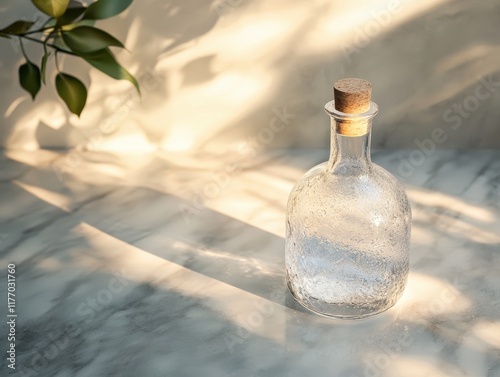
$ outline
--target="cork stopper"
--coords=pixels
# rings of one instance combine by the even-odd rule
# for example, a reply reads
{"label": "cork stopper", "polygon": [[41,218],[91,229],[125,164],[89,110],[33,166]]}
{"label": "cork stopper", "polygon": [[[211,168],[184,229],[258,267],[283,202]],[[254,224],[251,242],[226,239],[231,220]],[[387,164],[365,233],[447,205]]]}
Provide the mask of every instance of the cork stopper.
{"label": "cork stopper", "polygon": [[[349,114],[360,114],[370,110],[371,93],[372,87],[370,82],[366,80],[357,78],[346,78],[334,82],[334,104],[337,111]],[[366,120],[363,119],[359,120],[346,120],[337,122],[337,133],[348,136],[360,136],[369,132],[368,127],[370,123]]]}
{"label": "cork stopper", "polygon": [[335,82],[334,87],[334,99],[335,107],[338,111],[355,114],[362,113],[368,111],[370,107],[371,95],[371,91],[372,87],[370,82],[366,80],[357,78],[345,78]]}

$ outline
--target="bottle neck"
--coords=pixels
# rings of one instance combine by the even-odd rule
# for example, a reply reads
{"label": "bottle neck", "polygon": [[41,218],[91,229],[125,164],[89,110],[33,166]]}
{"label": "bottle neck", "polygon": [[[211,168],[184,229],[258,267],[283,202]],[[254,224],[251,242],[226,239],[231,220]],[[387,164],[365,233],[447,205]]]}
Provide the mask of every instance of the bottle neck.
{"label": "bottle neck", "polygon": [[376,104],[372,103],[370,110],[365,113],[352,115],[338,112],[334,107],[333,101],[325,106],[326,111],[331,117],[331,145],[330,156],[328,164],[328,170],[333,173],[354,175],[369,171],[371,164],[370,152],[372,119],[376,114],[378,110]]}
{"label": "bottle neck", "polygon": [[359,136],[346,136],[337,132],[336,127],[337,129],[336,121],[332,118],[331,135],[331,145],[329,163],[329,168],[333,169],[335,165],[353,166],[366,167],[371,163],[370,153],[371,135],[371,130],[366,134]]}

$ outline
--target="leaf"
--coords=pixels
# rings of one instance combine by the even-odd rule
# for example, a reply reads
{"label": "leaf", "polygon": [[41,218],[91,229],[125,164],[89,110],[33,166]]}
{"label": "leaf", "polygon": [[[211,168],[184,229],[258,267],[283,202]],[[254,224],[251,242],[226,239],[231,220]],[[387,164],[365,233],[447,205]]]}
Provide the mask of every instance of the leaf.
{"label": "leaf", "polygon": [[50,56],[50,52],[47,51],[45,45],[44,48],[44,54],[41,61],[41,80],[44,85],[46,83],[45,79],[46,75],[46,68],[48,57]]}
{"label": "leaf", "polygon": [[115,79],[120,80],[127,80],[131,82],[135,87],[138,93],[140,94],[140,90],[139,85],[136,79],[124,68],[116,61],[116,59],[109,49],[103,49],[92,54],[82,55],[82,58],[86,60],[90,64],[102,72]]}
{"label": "leaf", "polygon": [[48,15],[55,18],[58,18],[63,15],[68,7],[70,0],[32,0],[32,2],[39,10]]}
{"label": "leaf", "polygon": [[26,33],[29,29],[33,26],[34,22],[23,21],[21,20],[22,21],[17,21],[11,24],[5,28],[0,30],[1,35],[2,34],[13,34],[18,35]]}
{"label": "leaf", "polygon": [[57,25],[60,26],[68,25],[81,17],[85,11],[86,11],[87,7],[81,3],[74,0],[70,0],[68,7],[63,15],[57,19]]}
{"label": "leaf", "polygon": [[66,44],[64,42],[60,36],[61,35],[56,35],[53,42],[53,45],[62,50],[68,51],[70,50]]}
{"label": "leaf", "polygon": [[95,26],[95,25],[97,21],[95,20],[86,20],[82,19],[75,22],[76,23],[72,23],[65,25],[64,24],[61,28],[61,31],[68,31],[73,29],[77,27],[84,26],[91,26],[91,27]]}
{"label": "leaf", "polygon": [[124,47],[122,43],[113,36],[102,30],[89,26],[79,26],[62,33],[62,37],[66,45],[74,52],[89,53],[104,49],[110,46]]}
{"label": "leaf", "polygon": [[90,5],[84,15],[84,19],[103,19],[111,17],[116,15],[120,13],[129,7],[133,0],[98,0]]}
{"label": "leaf", "polygon": [[87,97],[87,90],[84,84],[80,80],[73,76],[63,73],[59,73],[56,77],[55,83],[58,94],[65,103],[70,111],[79,117],[82,111],[85,106]]}
{"label": "leaf", "polygon": [[28,61],[19,67],[19,80],[21,87],[31,94],[33,100],[34,100],[41,87],[41,76],[39,68],[34,64]]}

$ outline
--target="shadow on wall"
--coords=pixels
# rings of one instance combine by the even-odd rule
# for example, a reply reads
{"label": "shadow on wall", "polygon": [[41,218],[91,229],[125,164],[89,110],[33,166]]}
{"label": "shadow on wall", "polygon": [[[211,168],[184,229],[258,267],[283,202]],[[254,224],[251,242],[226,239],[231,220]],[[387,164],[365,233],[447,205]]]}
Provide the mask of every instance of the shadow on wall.
{"label": "shadow on wall", "polygon": [[[464,0],[454,1],[357,1],[346,5],[336,1],[296,2],[279,1],[269,4],[264,1],[217,1],[209,3],[197,0],[161,2],[156,0],[134,2],[125,15],[98,24],[123,40],[132,53],[122,52],[118,58],[140,79],[144,95],[140,101],[128,83],[114,81],[68,57],[63,68],[92,84],[87,107],[80,119],[68,114],[57,98],[53,87],[45,88],[33,105],[14,79],[20,60],[19,54],[5,54],[11,47],[8,41],[0,41],[3,54],[0,82],[6,90],[0,95],[0,111],[3,115],[3,145],[10,148],[66,147],[77,146],[86,149],[141,151],[161,148],[174,151],[239,149],[248,139],[259,139],[262,147],[327,147],[328,121],[322,107],[332,96],[331,84],[340,77],[357,76],[370,80],[374,87],[374,99],[382,109],[375,122],[374,147],[397,148],[415,148],[419,141],[444,133],[435,144],[442,147],[491,148],[500,146],[497,127],[500,110],[493,105],[500,99],[497,61],[500,54],[498,40],[500,5],[496,0],[488,0],[473,4]],[[277,116],[286,119],[285,127],[273,132],[273,119]],[[33,50],[29,53],[36,57],[41,52]],[[49,78],[56,73],[49,70]]]}

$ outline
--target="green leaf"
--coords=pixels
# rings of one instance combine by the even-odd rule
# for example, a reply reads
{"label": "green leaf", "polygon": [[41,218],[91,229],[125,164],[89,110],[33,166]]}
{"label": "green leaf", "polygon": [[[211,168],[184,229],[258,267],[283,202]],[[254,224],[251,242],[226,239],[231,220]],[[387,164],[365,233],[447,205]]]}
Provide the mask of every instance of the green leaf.
{"label": "green leaf", "polygon": [[103,19],[111,17],[116,15],[120,13],[129,7],[133,0],[98,0],[90,5],[84,15],[84,19]]}
{"label": "green leaf", "polygon": [[74,0],[70,0],[69,6],[68,7],[63,15],[57,19],[57,26],[62,26],[67,25],[73,22],[81,17],[85,11],[86,11],[87,7],[81,3]]}
{"label": "green leaf", "polygon": [[140,90],[139,85],[136,79],[124,68],[116,61],[116,59],[109,49],[104,49],[91,54],[80,56],[84,59],[90,64],[101,71],[111,77],[118,80],[127,80],[131,82],[135,87],[138,93],[140,94]]}
{"label": "green leaf", "polygon": [[23,21],[16,21],[5,28],[0,30],[0,34],[13,34],[18,35],[26,33],[33,25],[34,24],[33,22]]}
{"label": "green leaf", "polygon": [[122,43],[114,37],[102,30],[89,26],[79,26],[62,33],[62,37],[66,45],[73,51],[79,53],[89,53],[104,49],[110,46],[124,47]]}
{"label": "green leaf", "polygon": [[59,35],[58,35],[54,38],[53,45],[62,50],[68,51],[70,50]]}
{"label": "green leaf", "polygon": [[63,32],[71,30],[77,27],[84,26],[91,26],[91,27],[95,26],[95,25],[97,21],[95,20],[87,20],[81,19],[81,20],[74,22],[76,23],[72,23],[65,25],[64,24],[61,28],[62,33]]}
{"label": "green leaf", "polygon": [[28,61],[19,67],[19,80],[21,87],[31,94],[33,100],[34,100],[41,87],[41,76],[39,68],[34,64]]}
{"label": "green leaf", "polygon": [[48,57],[50,56],[50,52],[47,51],[45,45],[44,47],[44,54],[41,61],[41,80],[43,84],[46,84],[45,78],[46,76],[46,68]]}
{"label": "green leaf", "polygon": [[52,17],[57,18],[63,15],[68,7],[70,0],[32,0],[32,2],[39,10],[48,15]]}
{"label": "green leaf", "polygon": [[85,106],[87,97],[87,91],[85,86],[80,80],[73,76],[63,73],[59,73],[56,77],[55,83],[58,94],[65,103],[70,111],[79,117],[82,111]]}

